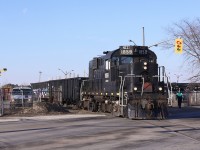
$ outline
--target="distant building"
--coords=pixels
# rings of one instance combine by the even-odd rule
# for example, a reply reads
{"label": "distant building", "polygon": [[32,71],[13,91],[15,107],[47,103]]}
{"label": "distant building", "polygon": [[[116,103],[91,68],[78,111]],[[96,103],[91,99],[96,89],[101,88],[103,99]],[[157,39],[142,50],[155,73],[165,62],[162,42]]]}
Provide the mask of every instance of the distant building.
{"label": "distant building", "polygon": [[200,83],[171,83],[172,87],[172,91],[175,92],[177,92],[179,89],[183,92],[189,92],[196,91],[200,91]]}

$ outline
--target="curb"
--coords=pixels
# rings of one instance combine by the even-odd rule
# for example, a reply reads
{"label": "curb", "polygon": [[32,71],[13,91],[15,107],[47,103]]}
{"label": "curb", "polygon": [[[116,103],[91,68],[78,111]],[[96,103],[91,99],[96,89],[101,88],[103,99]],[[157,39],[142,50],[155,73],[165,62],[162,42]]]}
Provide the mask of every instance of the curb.
{"label": "curb", "polygon": [[70,119],[85,118],[89,118],[102,117],[107,115],[99,114],[75,114],[73,115],[56,115],[46,116],[42,116],[26,117],[12,117],[0,118],[0,123],[3,122],[10,122],[14,121],[15,123],[15,121],[30,120],[53,120],[66,119]]}

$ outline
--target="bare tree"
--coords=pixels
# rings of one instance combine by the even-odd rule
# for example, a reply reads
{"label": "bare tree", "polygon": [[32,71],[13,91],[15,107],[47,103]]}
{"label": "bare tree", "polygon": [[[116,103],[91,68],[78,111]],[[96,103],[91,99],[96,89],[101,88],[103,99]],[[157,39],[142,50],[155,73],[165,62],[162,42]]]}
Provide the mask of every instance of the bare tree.
{"label": "bare tree", "polygon": [[[170,37],[170,39],[182,38],[184,42],[183,50],[184,52],[183,54],[188,65],[192,70],[192,74],[189,78],[190,81],[192,82],[196,82],[200,81],[200,19],[198,18],[192,21],[188,20],[183,20],[178,23],[175,23],[167,29],[167,31]],[[168,40],[164,43],[164,47],[166,48],[170,48],[174,47],[174,40]]]}

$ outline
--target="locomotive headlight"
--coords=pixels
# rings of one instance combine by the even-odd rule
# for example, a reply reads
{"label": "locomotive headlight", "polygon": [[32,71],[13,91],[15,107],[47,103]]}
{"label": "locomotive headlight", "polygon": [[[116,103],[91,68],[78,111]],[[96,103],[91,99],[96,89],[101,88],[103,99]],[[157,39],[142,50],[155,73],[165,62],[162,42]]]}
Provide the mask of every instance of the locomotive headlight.
{"label": "locomotive headlight", "polygon": [[134,87],[134,91],[137,91],[137,87]]}
{"label": "locomotive headlight", "polygon": [[144,66],[143,67],[144,70],[147,70],[147,62],[143,62]]}
{"label": "locomotive headlight", "polygon": [[143,70],[147,70],[147,66],[142,67],[145,69]]}
{"label": "locomotive headlight", "polygon": [[157,88],[160,90],[158,91],[162,91],[163,88],[161,87]]}
{"label": "locomotive headlight", "polygon": [[144,62],[144,65],[147,65],[147,62]]}

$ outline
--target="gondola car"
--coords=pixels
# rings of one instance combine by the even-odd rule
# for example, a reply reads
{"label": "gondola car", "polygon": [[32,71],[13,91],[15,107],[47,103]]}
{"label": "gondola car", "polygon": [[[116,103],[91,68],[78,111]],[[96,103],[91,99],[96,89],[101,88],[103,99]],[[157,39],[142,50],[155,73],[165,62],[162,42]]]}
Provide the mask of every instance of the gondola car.
{"label": "gondola car", "polygon": [[34,95],[34,99],[40,101],[59,103],[65,105],[63,104],[68,104],[78,105],[80,101],[80,89],[82,81],[88,79],[85,77],[74,77],[76,78],[71,78],[54,80],[44,81],[46,82],[31,83],[31,85],[33,89]]}

